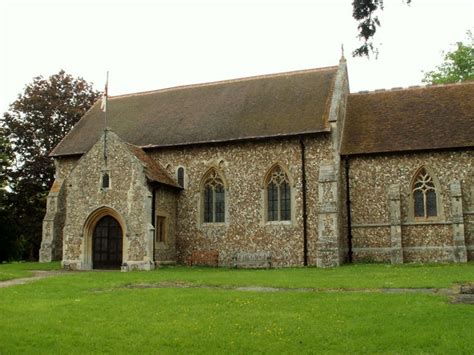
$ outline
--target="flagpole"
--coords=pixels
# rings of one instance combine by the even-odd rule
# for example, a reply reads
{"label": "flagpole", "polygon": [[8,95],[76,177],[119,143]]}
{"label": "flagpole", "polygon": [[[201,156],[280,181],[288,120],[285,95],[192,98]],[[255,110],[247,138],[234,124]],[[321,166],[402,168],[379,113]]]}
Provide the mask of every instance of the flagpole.
{"label": "flagpole", "polygon": [[107,170],[107,110],[108,90],[108,84],[109,72],[107,71],[106,81],[105,88],[102,99],[102,103],[101,107],[104,112],[104,159],[105,167]]}
{"label": "flagpole", "polygon": [[106,79],[105,94],[105,117],[104,121],[105,125],[104,130],[107,130],[107,111],[108,91],[108,87],[109,71],[107,71]]}

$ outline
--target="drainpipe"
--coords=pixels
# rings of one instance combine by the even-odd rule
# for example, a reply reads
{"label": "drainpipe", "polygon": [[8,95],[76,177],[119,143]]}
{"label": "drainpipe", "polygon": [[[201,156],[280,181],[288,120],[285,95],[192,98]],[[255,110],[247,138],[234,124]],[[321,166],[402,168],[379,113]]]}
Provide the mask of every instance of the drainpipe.
{"label": "drainpipe", "polygon": [[300,139],[301,155],[301,160],[302,182],[302,193],[303,215],[303,250],[304,266],[308,266],[308,254],[307,221],[307,205],[306,200],[307,190],[306,186],[305,157],[305,145],[303,139]]}
{"label": "drainpipe", "polygon": [[346,188],[346,211],[347,217],[348,239],[348,263],[352,263],[353,258],[352,245],[352,238],[351,215],[351,208],[350,193],[349,170],[350,166],[349,164],[349,160],[348,155],[344,157]]}
{"label": "drainpipe", "polygon": [[155,261],[155,247],[156,235],[155,216],[155,212],[156,206],[155,201],[156,189],[154,186],[152,189],[152,197],[151,216],[151,223],[152,225],[155,229],[153,239],[153,261]]}

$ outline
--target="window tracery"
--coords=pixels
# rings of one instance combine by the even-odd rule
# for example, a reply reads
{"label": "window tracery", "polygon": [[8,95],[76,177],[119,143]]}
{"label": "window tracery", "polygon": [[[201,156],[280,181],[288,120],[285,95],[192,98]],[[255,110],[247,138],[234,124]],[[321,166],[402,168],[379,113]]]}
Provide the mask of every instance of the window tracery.
{"label": "window tracery", "polygon": [[204,181],[203,188],[203,209],[204,207],[203,219],[204,223],[220,223],[225,222],[225,188],[224,183],[222,179],[216,171],[213,168],[207,175]]}
{"label": "window tracery", "polygon": [[427,172],[425,168],[421,168],[418,172],[414,180],[412,188],[413,204],[414,217],[427,219],[431,217],[438,217],[438,212],[437,193],[435,184],[431,175]]}
{"label": "window tracery", "polygon": [[291,220],[291,191],[289,179],[287,175],[280,166],[276,165],[268,175],[266,183],[267,213],[267,221],[286,221]]}

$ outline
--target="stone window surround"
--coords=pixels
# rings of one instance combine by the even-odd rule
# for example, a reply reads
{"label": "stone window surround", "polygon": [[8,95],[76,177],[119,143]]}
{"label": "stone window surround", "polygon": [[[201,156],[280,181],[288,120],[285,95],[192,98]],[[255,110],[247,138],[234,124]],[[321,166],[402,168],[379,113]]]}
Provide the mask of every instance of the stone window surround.
{"label": "stone window surround", "polygon": [[[177,167],[176,165],[175,171],[176,181],[179,182],[178,176],[178,172],[181,167],[183,170],[183,185],[182,187],[183,189],[187,187],[185,186],[188,186],[188,176],[186,172],[186,168],[184,166],[180,165],[178,165]],[[171,166],[168,163],[167,168],[167,170],[169,170]]]}
{"label": "stone window surround", "polygon": [[[262,181],[261,187],[261,191],[262,208],[261,212],[264,225],[270,226],[292,225],[295,220],[295,183],[293,178],[288,169],[285,165],[280,162],[276,162],[267,169]],[[284,173],[285,173],[289,183],[290,189],[290,220],[283,220],[269,221],[268,218],[267,183],[269,179],[275,168],[279,167]]]}
{"label": "stone window surround", "polygon": [[[423,165],[417,168],[410,181],[409,189],[408,206],[408,217],[407,219],[409,223],[414,223],[427,224],[439,222],[445,220],[442,197],[441,196],[441,186],[437,177],[433,170],[429,166]],[[415,217],[414,212],[414,206],[413,187],[417,180],[419,174],[422,169],[426,171],[431,178],[435,187],[437,210],[437,216],[426,217]]]}
{"label": "stone window surround", "polygon": [[[198,215],[198,226],[206,228],[218,228],[227,227],[229,224],[229,190],[227,181],[224,174],[220,169],[215,166],[210,166],[212,167],[208,168],[201,178],[199,190]],[[214,172],[220,178],[223,183],[224,187],[224,201],[225,205],[224,216],[224,222],[204,222],[204,192],[205,184],[209,175]]]}
{"label": "stone window surround", "polygon": [[[102,169],[99,178],[99,190],[104,192],[112,189],[112,181],[111,170],[109,169]],[[108,184],[109,182],[108,187],[104,188],[103,185],[103,178],[104,174],[108,174],[109,179]]]}

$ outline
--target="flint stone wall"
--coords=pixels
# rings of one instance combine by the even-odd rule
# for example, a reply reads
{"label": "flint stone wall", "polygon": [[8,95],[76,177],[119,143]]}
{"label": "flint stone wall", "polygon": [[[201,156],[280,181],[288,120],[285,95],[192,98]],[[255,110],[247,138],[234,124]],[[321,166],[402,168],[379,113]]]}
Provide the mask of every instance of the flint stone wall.
{"label": "flint stone wall", "polygon": [[[455,261],[453,250],[453,220],[450,184],[454,181],[461,181],[463,212],[465,231],[465,241],[469,260],[473,260],[474,253],[473,198],[474,151],[431,152],[354,157],[350,157],[350,188],[352,235],[352,241],[355,261],[372,261],[391,262],[391,233],[389,199],[389,187],[397,184],[400,189],[400,214],[403,262],[414,262]],[[419,167],[426,166],[432,170],[440,184],[441,206],[442,218],[431,222],[415,222],[409,219],[410,187],[411,180]]]}
{"label": "flint stone wall", "polygon": [[41,246],[39,254],[39,262],[49,262],[62,259],[63,245],[63,230],[65,222],[65,217],[67,192],[64,186],[64,180],[69,174],[79,159],[78,157],[68,157],[66,158],[59,158],[54,160],[55,166],[55,180],[48,194],[46,204],[46,213],[43,219],[42,228],[42,237]]}
{"label": "flint stone wall", "polygon": [[[190,264],[193,252],[210,251],[218,251],[220,266],[232,266],[232,257],[239,252],[253,253],[260,252],[271,252],[273,266],[292,266],[303,265],[303,227],[301,153],[299,139],[264,140],[263,141],[188,147],[165,148],[148,152],[151,156],[161,162],[174,177],[178,167],[185,167],[185,189],[179,194],[176,230],[176,246],[178,263]],[[316,248],[318,224],[317,208],[318,200],[318,177],[321,161],[330,159],[332,155],[329,134],[304,138],[306,149],[307,204],[308,222],[308,256],[310,265],[316,265]],[[283,168],[288,170],[292,184],[292,220],[281,222],[266,222],[264,216],[264,178],[268,170],[278,162]],[[202,223],[201,206],[201,180],[208,170],[213,167],[221,173],[226,185],[227,203],[227,217],[225,223]]]}
{"label": "flint stone wall", "polygon": [[176,261],[176,225],[177,221],[176,217],[177,213],[177,193],[161,185],[155,192],[155,216],[161,216],[166,218],[166,238],[165,242],[160,242],[156,241],[156,235],[155,238],[155,261],[159,263],[172,263]]}
{"label": "flint stone wall", "polygon": [[[90,235],[92,231],[85,230],[85,224],[91,214],[101,208],[106,207],[113,209],[123,220],[122,230],[123,236],[123,260],[127,268],[136,268],[147,269],[151,268],[153,228],[151,224],[151,194],[148,188],[142,166],[136,157],[127,149],[122,141],[113,132],[107,132],[107,141],[108,157],[106,166],[104,160],[103,145],[103,137],[79,160],[64,182],[67,196],[66,201],[66,215],[63,236],[63,264],[65,268],[78,269],[92,269],[92,263]],[[110,189],[102,189],[101,182],[103,171],[107,171],[110,177]],[[66,174],[70,167],[69,162],[59,167],[58,175]]]}

